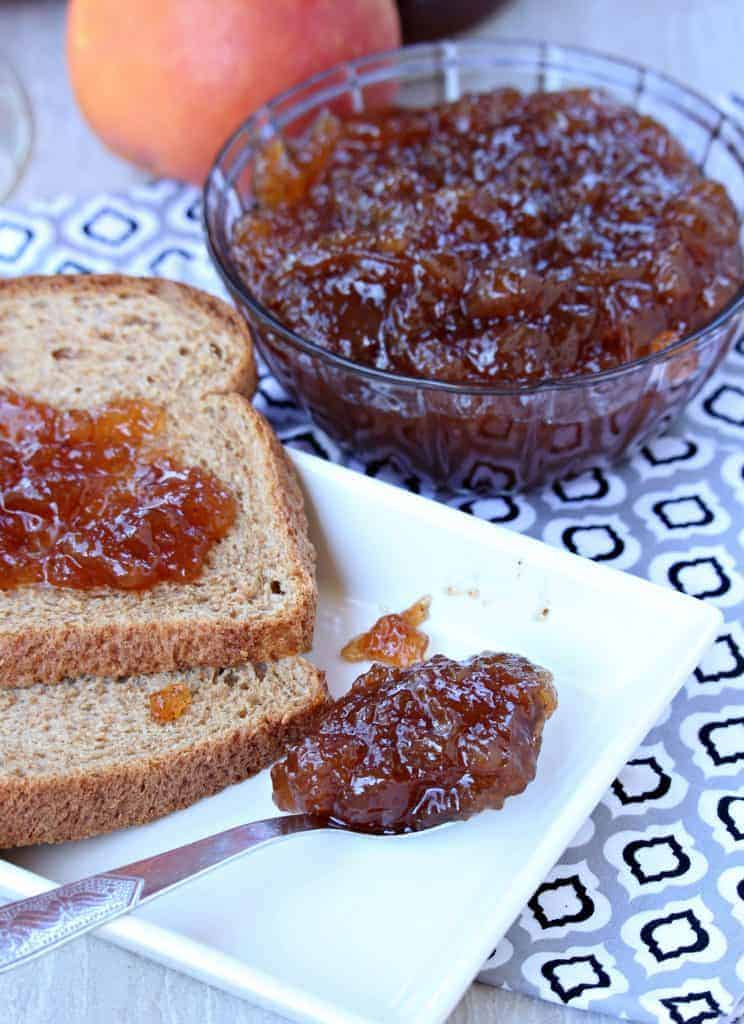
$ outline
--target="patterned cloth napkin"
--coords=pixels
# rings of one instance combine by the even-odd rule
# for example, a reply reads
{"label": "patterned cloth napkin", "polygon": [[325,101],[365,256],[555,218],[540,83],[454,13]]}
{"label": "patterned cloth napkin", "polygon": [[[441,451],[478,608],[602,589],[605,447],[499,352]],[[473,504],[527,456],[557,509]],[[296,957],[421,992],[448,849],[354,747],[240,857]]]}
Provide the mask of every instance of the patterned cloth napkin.
{"label": "patterned cloth napkin", "polygon": [[[733,1020],[744,985],[744,658],[742,547],[744,543],[744,341],[741,337],[722,368],[670,432],[648,444],[639,455],[610,471],[597,468],[528,494],[447,499],[456,508],[717,604],[727,621],[712,648],[612,786],[484,966],[479,980],[574,1007],[591,1008],[625,1019],[680,1024]],[[223,293],[203,245],[198,192],[166,180],[119,194],[0,208],[0,274],[116,271],[170,277]],[[263,366],[256,404],[286,443],[403,485],[391,468],[345,458],[284,393]]]}

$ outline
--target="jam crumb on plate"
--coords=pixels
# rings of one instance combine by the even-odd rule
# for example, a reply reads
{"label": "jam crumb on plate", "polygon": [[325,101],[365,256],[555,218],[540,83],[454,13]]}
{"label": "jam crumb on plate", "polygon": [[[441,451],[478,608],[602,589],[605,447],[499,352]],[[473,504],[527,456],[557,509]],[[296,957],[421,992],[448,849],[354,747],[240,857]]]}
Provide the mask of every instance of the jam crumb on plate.
{"label": "jam crumb on plate", "polygon": [[534,779],[544,724],[558,706],[550,672],[515,654],[486,652],[458,662],[438,654],[428,661],[403,668],[374,665],[324,715],[315,732],[291,748],[271,772],[275,802],[281,810],[309,812],[357,830],[386,834],[416,831],[449,821],[463,819],[486,808],[500,808],[507,797],[520,793]]}
{"label": "jam crumb on plate", "polygon": [[381,616],[369,630],[353,638],[341,650],[341,657],[350,662],[369,660],[400,667],[405,667],[422,660],[426,652],[429,640],[429,636],[418,628],[428,617],[431,599],[428,595],[421,598],[401,613],[392,613]]}

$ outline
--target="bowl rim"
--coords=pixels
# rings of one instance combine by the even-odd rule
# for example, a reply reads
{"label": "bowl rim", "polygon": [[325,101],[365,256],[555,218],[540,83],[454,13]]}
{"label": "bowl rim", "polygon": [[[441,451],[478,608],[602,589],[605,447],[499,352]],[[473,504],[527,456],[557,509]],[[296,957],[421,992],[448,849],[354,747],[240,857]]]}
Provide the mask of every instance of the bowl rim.
{"label": "bowl rim", "polygon": [[[266,121],[275,109],[345,69],[354,73],[383,59],[404,55],[442,54],[450,58],[460,50],[466,52],[486,49],[490,46],[508,47],[530,46],[538,51],[541,67],[552,52],[596,58],[615,66],[635,70],[643,82],[649,71],[661,81],[704,104],[718,120],[715,137],[719,136],[722,126],[727,123],[744,141],[744,124],[700,92],[669,75],[636,61],[578,45],[569,45],[526,37],[486,37],[481,39],[449,39],[414,44],[371,53],[348,61],[342,61],[305,79],[271,98],[237,126],[220,148],[213,162],[202,190],[202,219],[208,250],[212,260],[234,296],[268,329],[278,333],[295,347],[336,367],[380,383],[465,395],[522,397],[549,391],[559,391],[609,382],[642,369],[666,363],[678,354],[698,350],[718,328],[744,309],[744,284],[711,320],[659,351],[605,370],[549,379],[528,385],[503,385],[475,382],[454,382],[412,376],[365,365],[338,354],[302,336],[280,320],[253,295],[230,260],[224,260],[213,238],[208,215],[209,197],[218,175],[222,176],[222,163],[238,139]],[[350,79],[348,89],[359,84]]]}

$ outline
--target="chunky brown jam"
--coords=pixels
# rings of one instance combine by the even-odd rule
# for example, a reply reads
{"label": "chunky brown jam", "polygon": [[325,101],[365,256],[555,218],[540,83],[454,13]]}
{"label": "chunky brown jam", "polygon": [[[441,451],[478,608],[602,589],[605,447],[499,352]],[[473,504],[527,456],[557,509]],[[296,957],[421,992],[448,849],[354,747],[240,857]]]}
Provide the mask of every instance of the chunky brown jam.
{"label": "chunky brown jam", "polygon": [[665,127],[600,93],[580,90],[524,95],[513,89],[503,89],[423,110],[389,110],[341,120],[326,112],[301,140],[273,140],[256,161],[255,206],[236,227],[233,250],[250,289],[280,320],[305,337],[358,363],[411,376],[445,381],[525,385],[608,369],[654,352],[707,323],[733,297],[743,280],[737,213],[724,188],[704,176]]}
{"label": "chunky brown jam", "polygon": [[120,400],[89,412],[78,410],[61,411],[5,390],[0,393],[0,590],[31,583],[83,589],[105,586],[126,590],[144,590],[161,581],[190,581],[199,576],[212,546],[226,535],[236,516],[235,500],[216,478],[200,468],[187,468],[153,448],[164,422],[164,411],[143,401]]}
{"label": "chunky brown jam", "polygon": [[151,717],[160,724],[166,724],[174,721],[181,717],[191,705],[192,699],[191,692],[186,684],[182,683],[173,683],[158,691],[151,693],[149,697],[149,706]]}
{"label": "chunky brown jam", "polygon": [[544,724],[558,705],[550,673],[517,655],[484,653],[458,663],[441,655],[407,668],[387,668],[378,664],[356,681],[349,692],[329,708],[315,733],[291,748],[285,759],[271,769],[275,801],[282,810],[310,812],[361,830],[386,834],[420,830],[449,820],[462,819],[486,808],[500,808],[507,797],[521,792],[534,777]]}
{"label": "chunky brown jam", "polygon": [[380,617],[368,631],[354,638],[343,647],[340,653],[345,660],[353,662],[366,660],[383,662],[389,665],[405,667],[422,660],[426,651],[429,639],[427,634],[417,628],[429,617],[430,597],[420,599],[403,612],[387,614]]}

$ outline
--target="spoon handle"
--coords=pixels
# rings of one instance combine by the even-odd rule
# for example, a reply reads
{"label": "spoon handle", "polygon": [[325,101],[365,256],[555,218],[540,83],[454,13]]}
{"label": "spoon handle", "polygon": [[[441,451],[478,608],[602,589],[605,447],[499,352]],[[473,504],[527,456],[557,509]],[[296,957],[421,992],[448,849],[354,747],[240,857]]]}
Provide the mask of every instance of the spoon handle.
{"label": "spoon handle", "polygon": [[268,842],[286,838],[297,833],[326,827],[326,821],[304,814],[296,814],[245,824],[117,869],[66,884],[34,896],[0,907],[0,973],[25,963],[131,911],[146,901],[171,890],[177,886]]}

